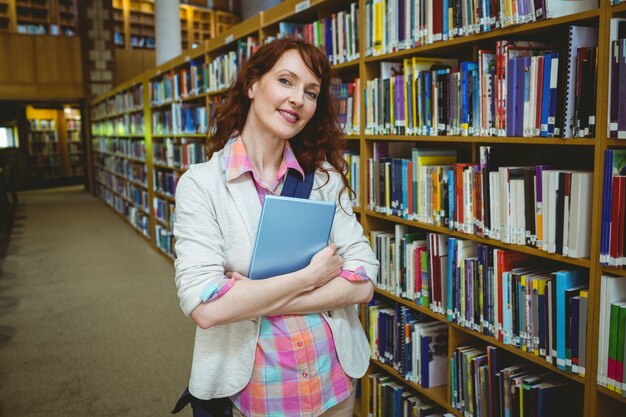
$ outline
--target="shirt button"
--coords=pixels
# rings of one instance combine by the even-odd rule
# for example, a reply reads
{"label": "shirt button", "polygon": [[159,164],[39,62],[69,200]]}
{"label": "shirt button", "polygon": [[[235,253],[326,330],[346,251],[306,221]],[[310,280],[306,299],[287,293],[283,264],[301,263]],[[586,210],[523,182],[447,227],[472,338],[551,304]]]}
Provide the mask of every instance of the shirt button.
{"label": "shirt button", "polygon": [[303,342],[302,341],[298,341],[297,344],[297,346],[302,347],[303,346]]}
{"label": "shirt button", "polygon": [[303,378],[307,378],[308,376],[309,375],[305,372],[303,372],[302,375]]}

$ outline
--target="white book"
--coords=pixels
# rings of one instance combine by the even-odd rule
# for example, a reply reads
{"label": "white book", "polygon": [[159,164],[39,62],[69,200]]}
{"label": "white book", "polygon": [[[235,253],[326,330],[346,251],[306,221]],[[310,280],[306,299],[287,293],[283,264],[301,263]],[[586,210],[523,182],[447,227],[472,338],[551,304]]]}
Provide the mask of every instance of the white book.
{"label": "white book", "polygon": [[556,229],[556,198],[558,187],[558,181],[559,171],[548,171],[547,180],[547,200],[542,201],[545,206],[547,202],[547,211],[546,215],[547,223],[546,227],[543,231],[544,235],[544,242],[545,250],[550,253],[556,253],[556,247],[555,239]]}
{"label": "white book", "polygon": [[491,200],[491,239],[499,239],[500,229],[500,187],[498,186],[500,182],[500,175],[498,171],[494,171],[489,173],[490,177],[490,181],[491,187],[490,187],[493,191],[493,196]]}
{"label": "white book", "polygon": [[567,243],[568,249],[567,256],[574,258],[586,258],[590,256],[591,224],[591,208],[592,194],[593,172],[573,172],[572,176],[571,187],[570,209],[568,239]]}
{"label": "white book", "polygon": [[604,275],[601,278],[600,307],[598,360],[597,379],[598,385],[607,386],[608,382],[607,373],[608,369],[610,318],[610,312],[611,304],[622,299],[626,298],[626,279],[619,277]]}
{"label": "white book", "polygon": [[554,18],[587,11],[598,7],[598,0],[545,0],[545,10],[546,18]]}
{"label": "white book", "polygon": [[525,214],[525,184],[523,179],[518,179],[514,181],[517,183],[517,201],[516,210],[517,241],[516,243],[520,245],[526,245],[525,233],[526,235]]}

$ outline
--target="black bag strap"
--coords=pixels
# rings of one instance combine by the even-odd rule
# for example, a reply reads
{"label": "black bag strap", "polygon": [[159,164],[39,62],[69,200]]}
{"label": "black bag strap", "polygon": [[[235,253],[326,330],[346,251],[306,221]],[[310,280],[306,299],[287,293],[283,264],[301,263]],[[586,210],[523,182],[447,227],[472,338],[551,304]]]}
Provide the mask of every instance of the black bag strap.
{"label": "black bag strap", "polygon": [[297,170],[289,169],[287,175],[281,194],[281,196],[308,199],[312,190],[314,177],[314,172],[306,173],[304,180],[301,178],[301,174]]}

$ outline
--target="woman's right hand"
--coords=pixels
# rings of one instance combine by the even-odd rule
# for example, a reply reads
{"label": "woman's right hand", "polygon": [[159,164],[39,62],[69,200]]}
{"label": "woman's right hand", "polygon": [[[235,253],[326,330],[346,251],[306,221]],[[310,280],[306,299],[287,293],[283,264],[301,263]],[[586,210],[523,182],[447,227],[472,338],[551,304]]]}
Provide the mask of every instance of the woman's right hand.
{"label": "woman's right hand", "polygon": [[336,245],[332,243],[314,255],[308,266],[304,268],[309,283],[315,287],[320,287],[339,275],[342,269],[343,263],[343,259],[336,253],[337,249]]}

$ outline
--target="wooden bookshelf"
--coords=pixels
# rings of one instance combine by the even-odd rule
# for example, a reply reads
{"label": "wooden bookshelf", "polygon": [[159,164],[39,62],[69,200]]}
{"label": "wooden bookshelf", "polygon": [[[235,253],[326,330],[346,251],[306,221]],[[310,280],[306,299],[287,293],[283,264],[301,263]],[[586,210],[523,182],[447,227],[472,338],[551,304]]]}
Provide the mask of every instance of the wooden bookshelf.
{"label": "wooden bookshelf", "polygon": [[[151,50],[155,48],[155,25],[154,0],[113,0],[115,44],[118,48],[129,49],[146,49]],[[234,25],[238,20],[238,16],[231,13],[219,11],[196,5],[188,4],[181,4],[179,9],[181,26],[181,43],[182,51],[199,47],[206,41]],[[219,12],[220,23],[218,26],[216,16]]]}
{"label": "wooden bookshelf", "polygon": [[[446,317],[381,289],[376,290],[376,298],[404,306],[448,325],[449,343],[452,350],[461,342],[495,346],[518,360],[550,371],[574,383],[584,391],[584,417],[626,414],[626,402],[620,395],[597,384],[600,277],[603,273],[626,277],[626,270],[602,266],[599,262],[603,164],[605,149],[625,147],[624,141],[607,139],[607,123],[598,122],[594,138],[570,138],[447,136],[378,135],[365,134],[365,102],[360,101],[359,133],[345,135],[348,149],[360,152],[360,207],[354,208],[367,236],[370,231],[402,225],[418,230],[440,234],[526,254],[553,264],[581,269],[589,273],[589,291],[586,372],[584,377],[562,371],[535,355],[498,341],[494,338],[448,321]],[[425,223],[379,213],[367,208],[367,160],[373,155],[373,142],[412,142],[418,145],[453,148],[468,157],[463,162],[477,162],[479,146],[492,145],[510,146],[510,151],[530,153],[540,150],[576,160],[594,172],[591,219],[591,256],[587,259],[576,259],[548,253],[529,246],[514,245]],[[113,101],[134,86],[143,85],[143,99],[141,110],[145,126],[143,135],[135,135],[128,132],[91,135],[101,141],[122,138],[144,142],[148,200],[150,241],[154,250],[170,259],[174,255],[155,243],[156,233],[161,233],[167,247],[170,224],[155,214],[153,205],[159,200],[167,205],[176,203],[172,195],[155,188],[154,176],[170,174],[180,176],[186,170],[154,157],[154,151],[174,146],[177,153],[182,144],[201,144],[205,135],[201,132],[185,133],[154,133],[152,123],[154,113],[170,110],[173,104],[205,106],[208,119],[212,107],[228,89],[223,88],[209,89],[182,97],[151,103],[151,89],[154,83],[189,69],[193,61],[198,65],[209,65],[225,54],[237,52],[239,43],[254,38],[260,45],[268,38],[277,35],[280,21],[308,24],[346,9],[350,5],[338,0],[315,0],[305,1],[285,0],[276,6],[238,24],[215,11],[211,14],[188,4],[182,5],[180,16],[184,42],[188,47],[197,42],[199,46],[166,63],[141,74],[94,101],[94,107]],[[335,66],[335,73],[344,83],[360,78],[360,98],[365,90],[365,81],[378,77],[380,62],[398,62],[411,57],[447,57],[470,56],[471,51],[491,45],[501,39],[554,39],[561,45],[565,42],[569,25],[598,27],[598,44],[596,118],[603,122],[607,117],[609,19],[614,16],[626,16],[626,2],[612,7],[607,0],[600,0],[597,9],[553,19],[517,25],[377,56],[365,56],[364,0],[359,0],[359,58]],[[362,396],[357,402],[354,414],[362,417],[369,414],[369,397],[367,376],[373,372],[388,374],[396,381],[412,391],[428,398],[455,416],[461,416],[461,412],[452,407],[448,386],[426,389],[405,379],[391,367],[373,360],[370,369],[362,381]],[[129,26],[150,28],[152,24],[147,17],[154,11],[142,0],[121,0],[114,0],[116,31],[124,32],[123,47],[131,48],[127,33],[134,31]],[[106,193],[99,193],[128,222],[128,208],[137,203],[121,197],[115,201],[116,190],[99,180]],[[118,109],[111,105],[96,121],[102,124],[102,132],[115,128],[116,120],[132,115],[129,109]],[[123,181],[119,174],[100,166],[99,170]],[[3,6],[0,0],[0,30],[2,30]],[[7,7],[7,15],[11,15],[11,8]],[[361,316],[365,324],[365,312]]]}

